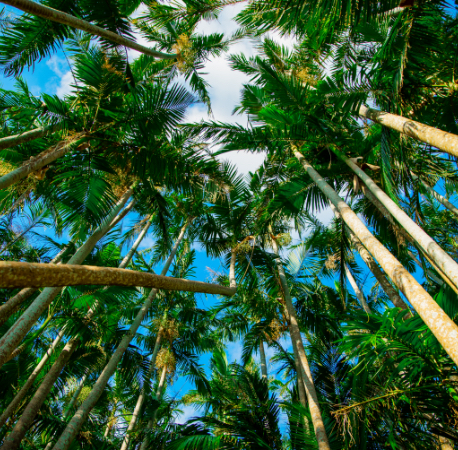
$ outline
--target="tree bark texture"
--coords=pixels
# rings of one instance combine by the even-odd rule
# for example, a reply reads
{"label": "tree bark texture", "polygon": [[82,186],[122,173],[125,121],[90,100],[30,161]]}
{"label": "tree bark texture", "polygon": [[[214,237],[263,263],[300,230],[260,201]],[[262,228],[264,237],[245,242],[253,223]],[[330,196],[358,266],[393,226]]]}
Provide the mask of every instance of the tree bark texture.
{"label": "tree bark texture", "polygon": [[[145,388],[143,387],[137,400],[137,402],[127,429],[121,446],[121,450],[127,450],[130,442],[131,433],[134,429],[136,424],[145,400]],[[162,327],[160,327],[157,336],[153,352],[148,370],[148,381],[154,369],[156,359],[160,348],[161,341]]]}
{"label": "tree bark texture", "polygon": [[[32,295],[36,292],[36,288],[23,288],[19,293],[12,297],[6,302],[0,306],[0,326],[4,324],[8,320],[11,315],[15,313],[21,304]],[[50,263],[55,264],[59,263],[68,247],[64,247],[56,256]]]}
{"label": "tree bark texture", "polygon": [[424,124],[393,114],[361,106],[359,112],[360,116],[371,120],[387,127],[395,130],[415,139],[426,143],[456,157],[458,156],[458,136]]}
{"label": "tree bark texture", "polygon": [[334,190],[312,167],[298,150],[294,149],[295,155],[303,167],[319,188],[336,207],[347,225],[381,266],[394,283],[406,297],[455,363],[458,364],[458,326],[452,321],[432,298],[415,279],[389,251],[374,237],[363,223],[351,209],[339,196]]}
{"label": "tree bark texture", "polygon": [[[92,390],[86,399],[76,412],[68,424],[53,448],[55,450],[67,450],[76,436],[103,392],[109,380],[115,371],[117,366],[145,317],[158,291],[157,289],[152,289],[141,309],[137,314],[128,331],[124,336],[117,348],[94,385]],[[187,227],[193,219],[189,219],[182,228],[179,236],[167,260],[161,273],[163,276],[167,273],[185,233]]]}
{"label": "tree bark texture", "polygon": [[51,130],[52,132],[54,127],[42,127],[44,128],[39,128],[24,132],[20,134],[8,136],[6,137],[0,138],[0,150],[2,150],[16,146],[33,140],[41,138],[47,135]]}
{"label": "tree bark texture", "polygon": [[62,141],[58,144],[25,162],[22,166],[1,177],[0,178],[0,189],[4,189],[14,184],[25,177],[70,152],[73,148],[73,144],[86,137],[86,133],[84,132],[76,135],[70,140],[66,141]]}
{"label": "tree bark texture", "polygon": [[458,289],[458,265],[431,237],[408,216],[366,173],[351,160],[336,149],[331,149],[335,154],[350,167],[353,172],[358,176],[372,193],[385,207],[394,218],[414,240],[419,246],[454,284]]}
{"label": "tree bark texture", "polygon": [[177,55],[162,53],[143,46],[130,39],[121,36],[115,33],[94,25],[91,23],[68,14],[29,0],[3,0],[1,2],[9,5],[31,14],[81,30],[88,33],[108,40],[122,46],[133,49],[147,55],[163,59],[175,59]]}
{"label": "tree bark texture", "polygon": [[153,215],[150,216],[152,217],[150,217],[137,238],[132,247],[128,252],[119,266],[120,270],[126,267],[132,259],[140,244],[144,238],[150,227],[153,219]]}
{"label": "tree bark texture", "polygon": [[78,345],[77,339],[71,339],[66,345],[48,373],[46,375],[32,398],[26,407],[10,434],[5,439],[1,450],[13,450],[18,448],[23,438],[33,422],[39,410],[58,378],[62,370],[69,360],[72,354],[76,349]]}
{"label": "tree bark texture", "polygon": [[55,350],[60,343],[65,333],[61,330],[58,334],[51,345],[43,356],[38,364],[14,398],[4,411],[0,417],[0,428],[4,425],[10,416],[14,413],[25,396],[37,377],[41,372],[44,367]]}
{"label": "tree bark texture", "polygon": [[[3,365],[6,358],[17,346],[36,322],[44,311],[61,291],[61,287],[46,287],[37,297],[11,328],[7,332],[0,341],[0,367]],[[118,213],[125,204],[133,192],[130,188],[124,194],[102,224],[96,230],[93,234],[78,250],[69,261],[68,264],[81,264],[90,253],[98,242],[107,232]],[[64,267],[59,265],[51,265],[54,267]],[[43,286],[49,286],[49,284],[44,283]]]}
{"label": "tree bark texture", "polygon": [[[394,305],[394,306],[402,309],[409,310],[408,306],[393,287],[374,259],[351,230],[346,227],[346,231],[354,248],[359,252],[360,256],[381,286]],[[330,202],[330,206],[337,218],[340,219],[341,217],[335,206]],[[410,312],[408,316],[411,316]]]}
{"label": "tree bark texture", "polygon": [[272,238],[272,244],[281,285],[290,321],[290,331],[293,347],[296,347],[301,369],[303,370],[304,382],[308,403],[314,428],[319,450],[330,450],[329,444],[321,413],[317,396],[311,372],[306,355],[298,323],[295,309],[293,305],[289,288],[284,270],[283,265],[279,256],[279,252],[277,244],[274,238]]}
{"label": "tree bark texture", "polygon": [[235,294],[236,288],[223,286],[191,280],[170,277],[124,269],[99,267],[100,266],[64,265],[12,262],[0,262],[0,287],[20,287],[26,285],[38,287],[49,286],[105,285],[110,286],[134,286],[149,287],[160,289],[195,292],[231,296]]}

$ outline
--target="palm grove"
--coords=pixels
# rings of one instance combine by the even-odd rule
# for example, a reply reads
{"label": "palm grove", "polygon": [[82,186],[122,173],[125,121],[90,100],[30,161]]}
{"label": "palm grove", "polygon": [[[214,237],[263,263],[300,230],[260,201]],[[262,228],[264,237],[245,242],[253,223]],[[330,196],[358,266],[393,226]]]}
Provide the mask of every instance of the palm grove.
{"label": "palm grove", "polygon": [[[305,0],[217,0],[169,2],[109,0],[57,1],[6,0],[1,20],[0,61],[4,76],[15,78],[14,90],[1,89],[0,186],[1,227],[0,293],[0,449],[222,449],[454,449],[458,442],[458,274],[457,253],[458,209],[454,204],[458,149],[456,68],[458,53],[457,19],[451,5],[439,0],[393,1]],[[232,69],[247,75],[235,112],[248,115],[248,126],[211,121],[185,124],[186,109],[200,101],[211,112],[209,86],[204,77],[206,61],[214,57],[228,58]],[[64,98],[45,94],[33,95],[22,75],[57,52],[69,60],[73,91]],[[266,155],[258,171],[242,178],[231,165],[215,158],[214,145],[220,154],[241,149]],[[241,3],[234,35],[198,33],[203,21],[216,20],[224,7]],[[207,280],[195,280],[196,245],[223,262],[226,269]],[[224,345],[236,339],[243,343],[242,360],[229,365]],[[254,42],[256,56],[233,53],[230,46],[243,38]],[[194,407],[197,415],[183,424],[178,419],[184,406]],[[173,382],[186,379],[191,391],[173,395]],[[273,36],[292,37],[294,47],[283,47]],[[332,215],[330,223],[320,222],[320,210]],[[135,41],[139,32],[149,45]],[[140,55],[129,61],[131,49]]]}

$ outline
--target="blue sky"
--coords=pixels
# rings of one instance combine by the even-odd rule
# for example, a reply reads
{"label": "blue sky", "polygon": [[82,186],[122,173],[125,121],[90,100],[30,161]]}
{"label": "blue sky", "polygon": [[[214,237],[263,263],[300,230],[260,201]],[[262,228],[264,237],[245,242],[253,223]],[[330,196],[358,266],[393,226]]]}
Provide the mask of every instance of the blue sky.
{"label": "blue sky", "polygon": [[[210,93],[213,111],[212,120],[236,123],[246,124],[247,120],[246,116],[233,116],[232,112],[239,99],[239,93],[243,83],[248,82],[248,78],[242,74],[231,70],[225,56],[210,60],[206,66],[206,80],[211,84]],[[70,92],[72,80],[69,64],[63,52],[59,51],[46,60],[38,62],[33,71],[24,71],[23,76],[33,93],[37,95],[41,93],[54,94],[62,96]],[[205,22],[200,25],[200,31],[205,33],[218,32],[223,32],[229,35],[236,30],[236,25],[232,18],[241,9],[242,5],[227,6],[221,14],[218,21]],[[197,254],[195,268],[195,278],[202,281],[208,280],[211,275],[207,267],[216,272],[227,272],[220,260],[209,258],[200,248],[196,247]],[[257,169],[264,159],[263,155],[244,152],[237,152],[223,157],[236,165],[240,173],[246,174]],[[206,111],[206,106],[197,104],[188,109],[187,121],[191,122],[209,118]],[[179,379],[169,389],[169,395],[182,397],[191,386],[185,379]],[[227,355],[230,362],[240,362],[242,348],[239,342],[227,344]],[[253,44],[248,41],[242,41],[233,46],[231,53],[243,52],[248,56],[254,54],[255,50]],[[206,307],[212,306],[218,301],[214,298],[201,296],[199,307]],[[330,222],[333,213],[329,210],[325,210],[317,216],[326,224]],[[3,88],[13,88],[14,80],[10,78],[2,78],[0,82]],[[184,407],[184,415],[178,420],[181,422],[193,415],[195,411],[190,407]],[[153,246],[153,239],[149,236],[141,243],[140,250]],[[125,228],[135,217],[131,215],[122,221]],[[300,240],[298,235],[293,233],[293,243],[298,244]],[[207,365],[210,355],[205,355],[202,359],[202,364]],[[363,288],[367,292],[373,282],[369,280]],[[287,39],[282,39],[284,44],[289,45],[294,41]],[[132,50],[129,57],[134,58],[138,55]],[[282,343],[291,351],[288,340]],[[267,348],[267,357],[272,356],[272,351]],[[138,37],[139,42],[147,45],[146,41]],[[65,236],[59,242],[65,242],[69,237]],[[274,367],[269,367],[269,373],[273,372]],[[10,11],[17,11],[10,8],[6,8]]]}

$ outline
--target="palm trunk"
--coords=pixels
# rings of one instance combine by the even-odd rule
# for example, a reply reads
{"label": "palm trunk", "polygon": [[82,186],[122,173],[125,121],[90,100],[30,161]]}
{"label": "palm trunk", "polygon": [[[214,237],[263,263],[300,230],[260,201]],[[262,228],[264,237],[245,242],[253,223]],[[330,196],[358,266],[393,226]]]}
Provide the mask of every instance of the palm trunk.
{"label": "palm trunk", "polygon": [[320,409],[318,400],[311,372],[305,352],[294,306],[292,302],[291,295],[282,263],[280,258],[277,244],[274,238],[272,238],[272,245],[274,253],[280,281],[290,321],[290,331],[293,347],[296,347],[300,363],[300,367],[303,371],[305,389],[312,420],[318,444],[319,450],[330,450],[330,448]]}
{"label": "palm trunk", "polygon": [[438,201],[446,208],[451,212],[457,217],[458,217],[458,208],[453,205],[449,200],[434,190],[434,189],[412,172],[410,172],[414,180],[419,180],[421,184],[428,193],[434,198]]}
{"label": "palm trunk", "polygon": [[78,398],[90,373],[87,369],[84,375],[80,381],[76,390],[66,408],[63,414],[63,417],[66,418],[68,417]]}
{"label": "palm trunk", "polygon": [[452,282],[458,288],[458,264],[419,226],[400,208],[396,204],[383,190],[379,188],[375,182],[360,168],[351,160],[337,150],[333,148],[332,151],[351,168],[354,173],[360,178],[371,192],[377,198],[396,220],[415,241],[426,255],[428,255],[431,259]]}
{"label": "palm trunk", "polygon": [[11,432],[5,439],[1,450],[13,450],[18,448],[23,438],[30,427],[47,396],[53,387],[62,370],[69,360],[72,354],[76,349],[78,345],[78,339],[71,339],[66,345],[48,373],[47,373],[36,392],[27,406]]}
{"label": "palm trunk", "polygon": [[[0,341],[0,367],[3,365],[5,360],[17,346],[36,322],[44,311],[61,291],[61,287],[46,287],[36,299],[32,303],[29,307],[3,337]],[[103,224],[100,225],[93,234],[77,251],[68,262],[70,264],[81,264],[93,249],[97,243],[106,233],[109,229],[116,216],[132,194],[132,189],[128,189],[107,217]],[[59,268],[64,266],[44,264],[50,266]],[[50,285],[44,280],[44,285]],[[24,285],[31,286],[30,282]],[[6,267],[10,264],[6,262]]]}
{"label": "palm trunk", "polygon": [[[15,313],[20,305],[27,299],[36,292],[36,288],[23,288],[19,293],[12,297],[6,302],[0,306],[0,326],[4,324],[8,320],[11,315]],[[56,256],[50,263],[52,264],[56,264],[60,262],[64,254],[68,247],[64,247]]]}
{"label": "palm trunk", "polygon": [[63,12],[54,9],[28,0],[2,0],[2,2],[28,13],[81,30],[88,33],[108,40],[124,47],[130,48],[144,54],[162,59],[175,59],[177,55],[161,53],[143,46],[129,39],[80,19]]}
{"label": "palm trunk", "polygon": [[50,131],[52,132],[57,127],[45,127],[41,128],[34,129],[20,134],[0,138],[0,150],[2,150],[16,146],[33,140],[41,138],[47,135]]}
{"label": "palm trunk", "polygon": [[364,311],[368,314],[372,314],[372,310],[371,309],[368,305],[366,301],[365,297],[363,293],[358,286],[356,281],[347,264],[345,264],[345,270],[346,276],[360,303]]}
{"label": "palm trunk", "polygon": [[[145,388],[143,387],[139,396],[130,421],[127,429],[121,446],[121,450],[127,450],[130,442],[131,434],[138,420],[145,398]],[[157,336],[154,349],[151,358],[147,376],[150,378],[155,366],[155,362],[160,348],[161,341],[162,327],[160,327]]]}
{"label": "palm trunk", "polygon": [[359,112],[360,116],[371,120],[387,127],[395,130],[415,139],[426,143],[456,157],[458,156],[458,136],[424,124],[393,114],[361,106]]}
{"label": "palm trunk", "polygon": [[[159,402],[162,398],[164,390],[166,376],[167,370],[167,366],[165,365],[162,370],[161,376],[156,393],[156,397]],[[157,412],[158,408],[154,412],[153,417],[148,421],[147,425],[146,430],[150,430],[153,426],[157,416]],[[140,447],[140,450],[146,450],[149,444],[149,439],[148,434],[146,434]]]}
{"label": "palm trunk", "polygon": [[378,262],[394,283],[406,297],[425,323],[436,337],[453,361],[458,365],[458,326],[453,322],[407,270],[398,261],[370,232],[357,216],[332,188],[312,167],[295,147],[294,154],[305,170],[323,193],[336,206],[344,221],[366,248]]}
{"label": "palm trunk", "polygon": [[[115,371],[118,364],[140,326],[157,294],[158,289],[152,289],[142,307],[136,316],[128,331],[123,338],[96,382],[91,392],[72,418],[53,448],[55,450],[67,450],[76,436],[95,405],[102,394],[109,380]],[[180,244],[184,237],[186,229],[191,221],[190,218],[182,228],[179,236],[167,260],[161,273],[162,275],[166,274],[174,258]]]}
{"label": "palm trunk", "polygon": [[[215,284],[171,277],[123,269],[94,266],[70,265],[55,265],[35,263],[9,262],[0,262],[0,287],[20,287],[26,284],[38,287],[49,286],[105,285],[110,286],[131,286],[150,287],[160,289],[195,292],[231,296],[235,294],[236,288],[222,286]],[[59,291],[60,287],[47,289],[55,289]]]}
{"label": "palm trunk", "polygon": [[[398,226],[389,212],[381,202],[373,195],[371,191],[366,188],[362,183],[361,188],[365,196],[381,213],[391,224],[395,230],[395,231],[400,233],[407,241],[414,245],[415,243],[414,239],[402,228]],[[458,289],[450,279],[449,279],[426,253],[422,251],[422,254],[440,275],[443,280],[458,294]],[[422,267],[420,263],[420,267]]]}
{"label": "palm trunk", "polygon": [[87,133],[83,132],[76,135],[68,141],[61,141],[60,143],[25,162],[22,166],[1,177],[0,178],[0,189],[4,189],[8,187],[29,175],[31,173],[41,169],[48,164],[63,156],[71,151],[74,143],[75,145],[79,141],[87,137]]}
{"label": "palm trunk", "polygon": [[[362,259],[365,263],[383,289],[394,305],[394,306],[405,310],[409,310],[410,309],[390,283],[376,262],[354,234],[353,232],[346,227],[346,231],[354,247],[359,253]],[[337,218],[340,219],[340,214],[332,203],[329,204],[331,208]],[[411,317],[410,311],[408,316]]]}
{"label": "palm trunk", "polygon": [[63,329],[58,334],[51,345],[43,356],[41,360],[26,381],[23,386],[16,395],[12,401],[7,407],[0,417],[0,428],[4,425],[8,419],[16,410],[39,374],[40,374],[42,370],[57,347],[61,341],[64,335]]}
{"label": "palm trunk", "polygon": [[268,379],[267,364],[263,341],[261,339],[259,347],[260,355],[261,370],[262,378],[266,380]]}
{"label": "palm trunk", "polygon": [[132,247],[128,252],[119,266],[120,270],[126,267],[132,259],[140,244],[144,238],[150,227],[153,219],[153,215],[150,216],[152,217],[150,217],[137,238]]}

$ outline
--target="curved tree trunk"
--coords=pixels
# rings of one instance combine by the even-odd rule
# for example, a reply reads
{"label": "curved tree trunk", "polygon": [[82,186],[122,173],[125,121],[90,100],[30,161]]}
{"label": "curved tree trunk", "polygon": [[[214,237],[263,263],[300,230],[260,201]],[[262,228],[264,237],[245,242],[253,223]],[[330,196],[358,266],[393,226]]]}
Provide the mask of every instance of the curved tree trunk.
{"label": "curved tree trunk", "polygon": [[[0,368],[4,363],[5,359],[7,358],[29,331],[41,315],[59,293],[62,287],[46,287],[38,296],[29,307],[3,337],[0,341]],[[102,224],[96,230],[92,235],[77,251],[68,262],[68,264],[81,264],[90,253],[98,242],[108,231],[116,216],[132,194],[133,190],[129,189],[124,194]],[[55,267],[64,267],[57,265],[52,265]]]}
{"label": "curved tree trunk", "polygon": [[359,112],[360,116],[371,120],[387,127],[395,130],[415,139],[426,143],[456,157],[458,156],[458,136],[424,124],[393,114],[361,106]]}
{"label": "curved tree trunk", "polygon": [[[18,293],[2,305],[0,307],[0,326],[4,324],[8,320],[11,315],[15,313],[21,304],[32,295],[36,292],[37,288],[24,288]],[[50,263],[52,264],[56,264],[60,262],[64,254],[67,249],[66,245],[56,256]]]}
{"label": "curved tree trunk", "polygon": [[261,370],[262,378],[266,380],[268,379],[267,364],[263,341],[261,340],[259,347],[260,355]]}
{"label": "curved tree trunk", "polygon": [[152,214],[150,217],[137,238],[132,247],[128,252],[119,266],[120,270],[126,267],[129,263],[133,257],[137,250],[140,244],[144,238],[150,227],[154,216]]}
{"label": "curved tree trunk", "polygon": [[83,132],[76,135],[67,141],[62,141],[56,145],[44,151],[40,154],[23,163],[22,166],[1,177],[0,178],[0,189],[4,189],[8,187],[29,175],[29,174],[38,170],[50,163],[70,152],[73,148],[73,144],[77,144],[79,140],[86,138],[88,133]]}
{"label": "curved tree trunk", "polygon": [[290,322],[290,331],[293,349],[295,346],[300,364],[298,368],[303,370],[304,382],[308,403],[314,428],[319,450],[330,450],[329,444],[321,413],[317,396],[311,372],[306,355],[298,323],[295,309],[293,305],[289,288],[283,266],[280,258],[277,244],[274,238],[272,238],[272,245],[275,256],[276,264]]}
{"label": "curved tree trunk", "polygon": [[20,134],[8,136],[0,138],[0,150],[2,150],[16,146],[27,142],[41,138],[45,136],[50,132],[54,131],[57,127],[49,126],[51,127],[46,127],[30,130]]}
{"label": "curved tree trunk", "polygon": [[[139,396],[130,421],[127,429],[121,446],[121,450],[127,450],[128,448],[131,436],[130,434],[134,429],[144,403],[145,397],[145,388],[143,387]],[[150,362],[147,375],[149,380],[154,369],[155,365],[156,358],[160,348],[161,341],[162,327],[160,327],[157,336],[152,356]]]}
{"label": "curved tree trunk", "polygon": [[[359,252],[360,256],[381,286],[394,305],[394,306],[402,309],[409,310],[407,305],[390,283],[380,268],[377,263],[355,235],[348,227],[345,227],[345,231],[349,237],[351,242],[355,249]],[[338,219],[342,219],[335,206],[330,201],[330,206],[335,215]],[[411,317],[410,311],[408,317]]]}
{"label": "curved tree trunk", "polygon": [[297,149],[293,148],[296,157],[303,167],[319,188],[337,208],[345,222],[366,248],[379,263],[394,283],[406,297],[455,363],[458,364],[458,327],[447,315],[407,270],[399,262],[370,232],[348,205],[344,202],[330,185],[318,174]]}
{"label": "curved tree trunk", "polygon": [[54,363],[50,370],[44,378],[39,387],[20,417],[10,434],[5,439],[1,450],[13,450],[18,448],[23,438],[30,427],[47,396],[53,387],[62,370],[69,360],[71,356],[78,346],[78,339],[72,339],[67,343],[59,356]]}
{"label": "curved tree trunk", "polygon": [[372,193],[383,205],[404,229],[415,241],[426,255],[428,255],[431,259],[453,283],[458,288],[458,264],[419,226],[400,208],[396,204],[383,190],[379,188],[375,182],[359,167],[354,162],[333,147],[332,151],[343,161],[348,165],[351,169],[363,182]]}
{"label": "curved tree trunk", "polygon": [[345,264],[345,270],[346,276],[360,303],[364,311],[368,314],[372,314],[372,310],[371,309],[368,305],[366,301],[365,297],[363,293],[358,286],[356,281],[347,264]]}
{"label": "curved tree trunk", "polygon": [[10,416],[14,413],[32,385],[37,377],[39,375],[53,353],[61,341],[64,335],[63,329],[61,330],[38,364],[22,387],[11,402],[3,412],[0,418],[0,428],[4,425]]}
{"label": "curved tree trunk", "polygon": [[[103,392],[109,380],[115,371],[118,364],[141,324],[157,294],[157,289],[152,289],[139,312],[137,314],[128,331],[124,336],[120,343],[96,382],[88,396],[67,425],[65,429],[53,448],[55,450],[67,450],[76,436]],[[182,228],[179,236],[167,260],[161,273],[165,275],[168,271],[180,244],[184,237],[186,229],[192,219],[189,219]]]}
{"label": "curved tree trunk", "polygon": [[80,19],[71,15],[29,0],[2,0],[2,2],[9,5],[31,14],[81,30],[88,33],[108,40],[122,46],[136,50],[144,54],[162,59],[175,59],[177,55],[161,53],[143,46],[129,39]]}
{"label": "curved tree trunk", "polygon": [[[164,392],[165,382],[167,370],[167,366],[165,365],[162,370],[161,376],[156,393],[156,400],[161,401]],[[158,408],[154,412],[153,417],[148,421],[147,425],[146,430],[150,430],[153,426],[157,416],[157,412]],[[149,443],[149,438],[147,433],[144,438],[140,447],[140,450],[146,450]]]}

